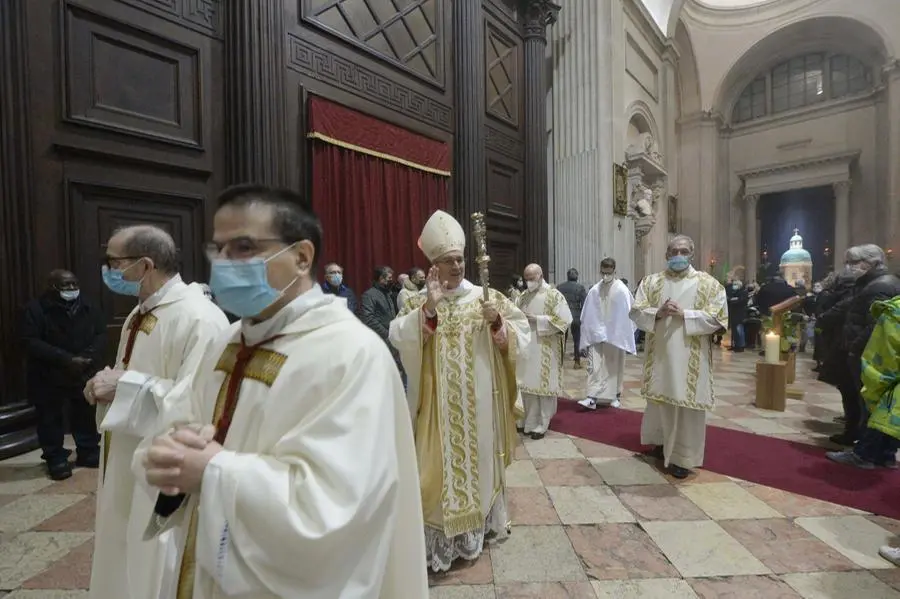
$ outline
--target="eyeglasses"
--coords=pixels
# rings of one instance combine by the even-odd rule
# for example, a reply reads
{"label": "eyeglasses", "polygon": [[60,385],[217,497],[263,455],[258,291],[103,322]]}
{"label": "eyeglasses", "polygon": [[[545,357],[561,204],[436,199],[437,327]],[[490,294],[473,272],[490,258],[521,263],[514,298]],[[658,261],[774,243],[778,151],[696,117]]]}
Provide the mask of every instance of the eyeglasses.
{"label": "eyeglasses", "polygon": [[252,258],[265,251],[268,244],[278,243],[284,245],[283,239],[273,238],[257,239],[247,236],[232,238],[224,243],[212,242],[204,244],[204,251],[208,259],[212,261],[224,256],[225,258],[233,260],[247,260]]}

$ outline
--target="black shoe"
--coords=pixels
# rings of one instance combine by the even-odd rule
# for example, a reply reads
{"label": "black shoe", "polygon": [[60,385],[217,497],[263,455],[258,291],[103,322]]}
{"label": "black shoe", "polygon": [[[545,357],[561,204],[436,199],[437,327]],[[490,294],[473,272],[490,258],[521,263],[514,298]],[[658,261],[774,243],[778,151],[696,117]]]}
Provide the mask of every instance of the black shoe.
{"label": "black shoe", "polygon": [[524,434],[524,428],[520,427],[517,427],[516,429],[518,434]]}
{"label": "black shoe", "polygon": [[670,475],[677,479],[685,479],[691,474],[690,470],[674,464],[670,464],[668,470]]}
{"label": "black shoe", "polygon": [[656,459],[664,460],[664,456],[663,447],[661,446],[655,446],[643,454]]}
{"label": "black shoe", "polygon": [[530,434],[530,438],[533,440],[539,440],[544,438],[545,437],[545,433],[539,433],[533,432],[531,433]]}
{"label": "black shoe", "polygon": [[70,478],[72,475],[72,470],[71,465],[67,462],[55,462],[53,463],[48,463],[47,468],[49,476],[52,480],[61,481]]}
{"label": "black shoe", "polygon": [[856,440],[855,438],[845,433],[838,434],[832,435],[828,439],[834,444],[846,447],[851,447],[855,444]]}
{"label": "black shoe", "polygon": [[75,463],[76,467],[94,469],[99,468],[100,454],[99,450],[95,451],[77,452]]}

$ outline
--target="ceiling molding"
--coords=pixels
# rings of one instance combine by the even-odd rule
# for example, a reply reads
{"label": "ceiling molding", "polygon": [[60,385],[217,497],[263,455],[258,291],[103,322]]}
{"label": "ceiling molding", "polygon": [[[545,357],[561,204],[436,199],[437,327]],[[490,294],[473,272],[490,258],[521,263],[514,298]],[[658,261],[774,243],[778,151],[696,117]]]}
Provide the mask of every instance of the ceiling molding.
{"label": "ceiling molding", "polygon": [[748,169],[736,173],[744,185],[743,197],[830,185],[851,179],[851,167],[860,157],[862,151],[856,150],[785,162]]}

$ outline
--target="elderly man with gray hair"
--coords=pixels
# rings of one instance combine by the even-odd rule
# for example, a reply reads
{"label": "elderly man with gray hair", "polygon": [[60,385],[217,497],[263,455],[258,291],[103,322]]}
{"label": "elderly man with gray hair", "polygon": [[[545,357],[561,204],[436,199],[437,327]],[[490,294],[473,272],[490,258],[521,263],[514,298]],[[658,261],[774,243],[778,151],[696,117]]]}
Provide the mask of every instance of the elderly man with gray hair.
{"label": "elderly man with gray hair", "polygon": [[[845,255],[845,272],[855,278],[853,294],[850,300],[840,340],[846,353],[847,365],[847,377],[855,397],[845,405],[847,442],[858,440],[866,428],[869,415],[861,394],[861,357],[876,322],[871,312],[872,305],[878,301],[888,300],[900,294],[900,278],[889,272],[883,249],[873,243],[849,248]],[[835,461],[865,468],[873,465],[886,466],[896,465],[896,461],[893,455],[878,456],[873,462],[862,457],[850,450],[842,452],[828,452],[827,457]]]}
{"label": "elderly man with gray hair", "polygon": [[[153,511],[153,498],[138,486],[132,471],[133,454],[143,437],[158,434],[160,423],[172,421],[175,415],[189,410],[190,397],[170,392],[178,382],[193,375],[205,350],[229,324],[223,312],[205,296],[203,288],[197,283],[185,284],[178,272],[179,260],[175,242],[166,231],[152,225],[140,225],[118,229],[109,240],[102,268],[103,282],[115,294],[134,297],[137,304],[124,322],[114,368],[101,371],[88,382],[84,390],[85,400],[97,406],[97,419],[103,435],[100,482],[98,492],[95,544],[90,593],[91,599],[139,599],[169,595],[160,585],[169,550],[174,550],[174,537],[169,535],[147,542],[142,541],[143,528]],[[127,563],[142,564],[143,568],[128,570]]]}

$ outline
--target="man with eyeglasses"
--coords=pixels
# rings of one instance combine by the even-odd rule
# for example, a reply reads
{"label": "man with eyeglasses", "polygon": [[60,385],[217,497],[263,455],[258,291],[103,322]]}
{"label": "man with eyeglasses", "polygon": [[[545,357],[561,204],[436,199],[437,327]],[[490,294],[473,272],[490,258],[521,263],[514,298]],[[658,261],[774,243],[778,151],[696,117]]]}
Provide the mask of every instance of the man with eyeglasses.
{"label": "man with eyeglasses", "polygon": [[[85,386],[84,395],[89,404],[97,404],[97,419],[103,435],[100,483],[97,498],[96,532],[90,595],[92,599],[132,599],[157,596],[167,553],[173,536],[166,535],[149,543],[141,543],[141,530],[135,531],[131,524],[146,521],[153,509],[152,497],[138,486],[131,468],[134,453],[142,438],[157,433],[169,410],[179,413],[178,403],[190,399],[170,393],[177,382],[193,376],[203,351],[229,324],[222,311],[206,297],[200,283],[185,284],[179,275],[177,250],[173,238],[162,229],[148,224],[119,229],[109,240],[101,270],[103,281],[113,293],[135,298],[137,305],[124,321],[114,368],[100,371]],[[139,567],[129,570],[126,557],[130,553]]]}
{"label": "man with eyeglasses", "polygon": [[295,192],[244,184],[222,192],[214,221],[210,286],[220,307],[242,318],[208,347],[194,378],[182,384],[192,400],[189,411],[172,419],[171,428],[142,447],[134,467],[156,492],[155,514],[145,526],[148,537],[172,530],[179,536],[179,553],[165,577],[174,587],[161,597],[180,599],[307,597],[339,598],[428,599],[427,577],[421,563],[424,545],[414,441],[400,377],[386,344],[348,310],[341,298],[323,292],[315,280],[316,262],[323,243],[320,220]]}

